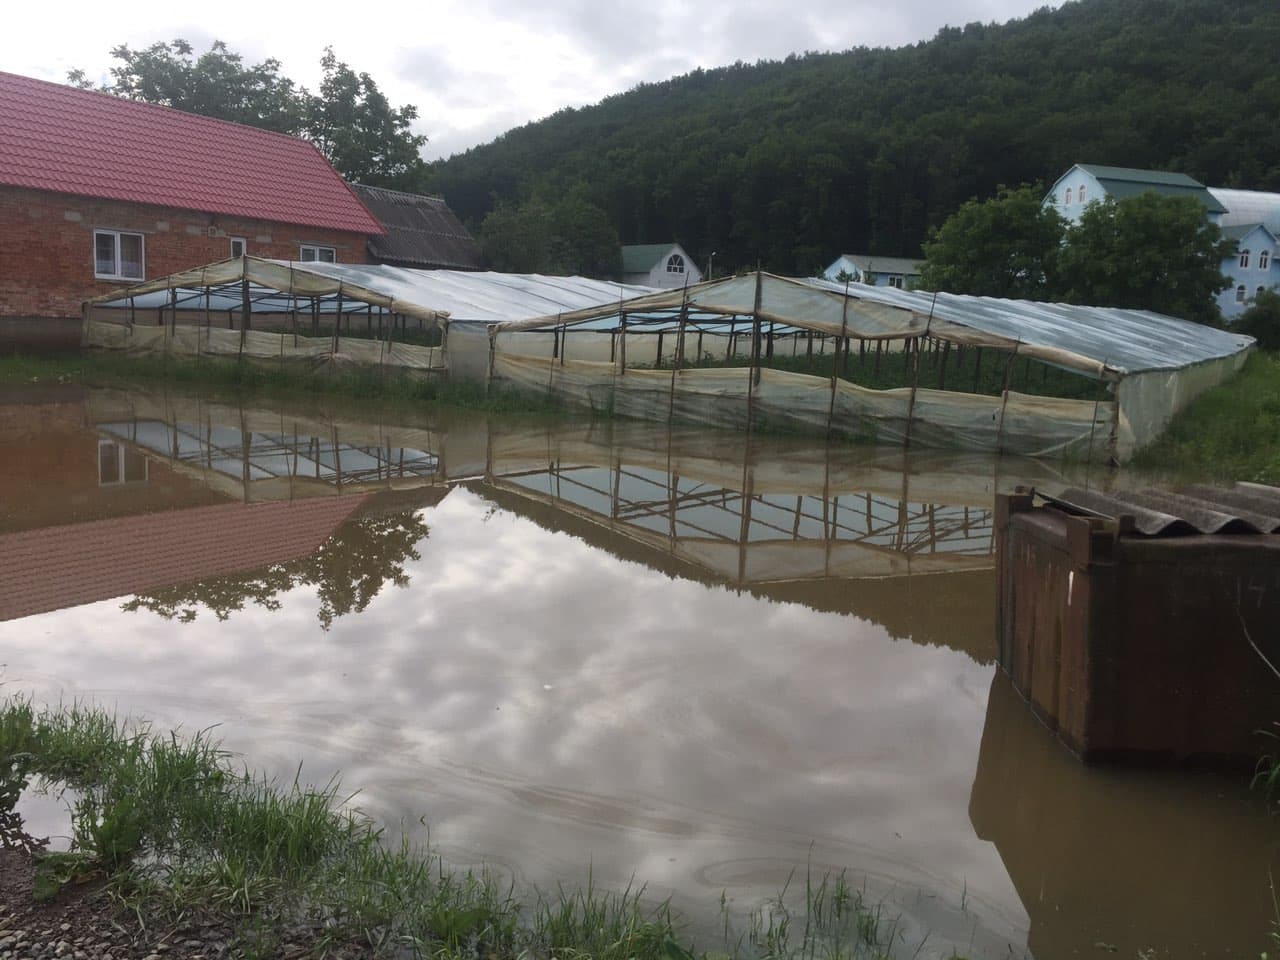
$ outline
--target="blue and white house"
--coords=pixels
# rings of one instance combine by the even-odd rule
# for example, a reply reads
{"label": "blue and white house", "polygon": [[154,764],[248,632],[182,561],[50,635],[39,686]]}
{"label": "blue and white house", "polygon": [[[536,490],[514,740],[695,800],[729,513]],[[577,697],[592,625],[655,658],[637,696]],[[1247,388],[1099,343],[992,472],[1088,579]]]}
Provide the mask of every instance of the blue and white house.
{"label": "blue and white house", "polygon": [[839,283],[846,275],[854,282],[901,289],[913,289],[919,280],[923,262],[904,258],[876,256],[857,254],[843,254],[823,271],[823,279]]}
{"label": "blue and white house", "polygon": [[1042,202],[1044,206],[1054,206],[1071,223],[1078,223],[1086,205],[1108,196],[1123,198],[1151,192],[1167,196],[1193,196],[1204,205],[1207,219],[1221,227],[1224,235],[1236,241],[1237,252],[1223,261],[1221,271],[1231,284],[1216,300],[1227,321],[1236,320],[1253,302],[1262,289],[1280,289],[1280,267],[1276,263],[1277,240],[1280,236],[1280,194],[1222,188],[1211,188],[1184,174],[1087,164],[1076,164],[1054,183]]}

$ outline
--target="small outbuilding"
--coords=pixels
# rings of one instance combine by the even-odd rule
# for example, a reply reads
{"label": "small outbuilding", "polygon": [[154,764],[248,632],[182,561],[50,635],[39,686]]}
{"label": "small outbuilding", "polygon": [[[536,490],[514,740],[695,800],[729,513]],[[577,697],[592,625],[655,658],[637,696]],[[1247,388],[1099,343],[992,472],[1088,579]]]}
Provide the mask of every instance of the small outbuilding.
{"label": "small outbuilding", "polygon": [[700,283],[703,277],[692,257],[677,243],[660,243],[656,244],[626,245],[622,246],[622,283],[662,289],[679,288]]}
{"label": "small outbuilding", "polygon": [[380,187],[352,184],[352,189],[383,227],[385,233],[369,236],[368,252],[370,262],[421,269],[482,270],[484,263],[479,246],[442,197],[420,195]]}

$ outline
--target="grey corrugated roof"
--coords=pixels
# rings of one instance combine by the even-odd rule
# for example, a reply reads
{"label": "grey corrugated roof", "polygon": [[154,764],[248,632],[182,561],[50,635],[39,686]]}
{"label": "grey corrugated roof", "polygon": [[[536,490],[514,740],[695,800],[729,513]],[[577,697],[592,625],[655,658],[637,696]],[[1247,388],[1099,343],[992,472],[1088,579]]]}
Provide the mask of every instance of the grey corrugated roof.
{"label": "grey corrugated roof", "polygon": [[1046,500],[1071,511],[1115,520],[1123,516],[1132,517],[1136,531],[1149,536],[1188,534],[1273,534],[1280,530],[1280,488],[1238,482],[1234,487],[1225,488],[1197,485],[1174,491],[1161,490],[1101,492],[1072,488]]}
{"label": "grey corrugated roof", "polygon": [[1275,234],[1262,223],[1249,223],[1245,224],[1239,224],[1223,227],[1221,231],[1224,238],[1237,240],[1241,240],[1256,230],[1261,229],[1275,240]]}
{"label": "grey corrugated roof", "polygon": [[376,261],[400,266],[476,270],[483,268],[483,261],[478,245],[442,198],[412,194],[383,188],[352,184],[352,188],[386,230],[385,235],[372,237],[368,244],[370,254]]}
{"label": "grey corrugated roof", "polygon": [[1076,164],[1079,168],[1093,175],[1109,194],[1119,199],[1136,196],[1149,192],[1167,196],[1192,196],[1199,200],[1210,213],[1224,213],[1227,209],[1204,184],[1185,174],[1090,164]]}
{"label": "grey corrugated roof", "polygon": [[1280,236],[1280,193],[1212,187],[1208,191],[1227,209],[1220,222],[1225,226],[1261,223],[1266,226],[1274,236]]}
{"label": "grey corrugated roof", "polygon": [[916,276],[920,274],[924,262],[906,258],[868,255],[864,254],[847,254],[842,254],[843,258],[853,263],[862,271],[880,274],[898,274],[906,276]]}

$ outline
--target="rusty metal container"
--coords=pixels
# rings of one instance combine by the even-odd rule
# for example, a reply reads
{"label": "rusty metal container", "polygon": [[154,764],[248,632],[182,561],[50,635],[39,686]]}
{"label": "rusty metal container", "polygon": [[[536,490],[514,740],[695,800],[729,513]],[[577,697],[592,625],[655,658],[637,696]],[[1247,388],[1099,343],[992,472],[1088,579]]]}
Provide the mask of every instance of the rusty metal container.
{"label": "rusty metal container", "polygon": [[1085,761],[1112,759],[1248,765],[1270,750],[1280,752],[1280,741],[1267,737],[1280,719],[1280,677],[1272,668],[1280,657],[1280,489],[1239,485],[1218,495],[1204,487],[1187,494],[1102,495],[1074,490],[1046,502],[1026,490],[997,497],[998,659],[1016,689],[1060,739]]}

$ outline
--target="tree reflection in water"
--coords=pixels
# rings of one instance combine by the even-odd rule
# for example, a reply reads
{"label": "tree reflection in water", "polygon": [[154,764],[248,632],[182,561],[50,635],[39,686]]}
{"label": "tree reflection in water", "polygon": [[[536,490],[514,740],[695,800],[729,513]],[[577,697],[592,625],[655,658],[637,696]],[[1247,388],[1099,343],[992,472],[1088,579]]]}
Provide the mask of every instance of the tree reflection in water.
{"label": "tree reflection in water", "polygon": [[338,616],[364,611],[388,582],[400,588],[408,585],[410,579],[403,566],[421,558],[415,546],[428,535],[428,527],[417,510],[387,514],[368,515],[348,520],[310,556],[138,595],[121,606],[126,613],[147,610],[169,620],[187,623],[195,621],[201,605],[222,621],[251,604],[273,612],[281,607],[280,594],[298,587],[316,586],[320,603],[318,616],[322,629],[327,631]]}

